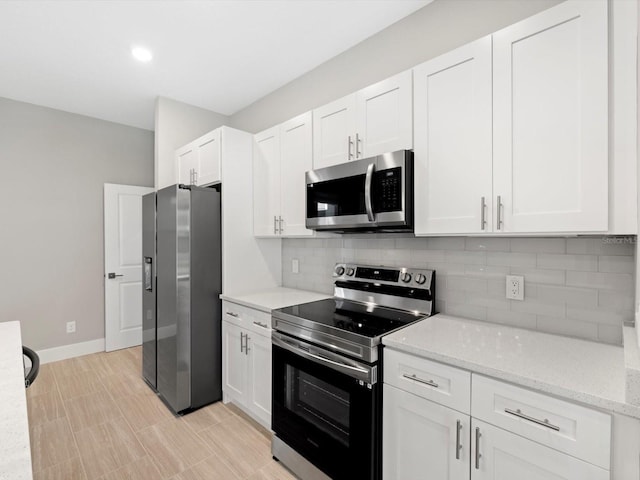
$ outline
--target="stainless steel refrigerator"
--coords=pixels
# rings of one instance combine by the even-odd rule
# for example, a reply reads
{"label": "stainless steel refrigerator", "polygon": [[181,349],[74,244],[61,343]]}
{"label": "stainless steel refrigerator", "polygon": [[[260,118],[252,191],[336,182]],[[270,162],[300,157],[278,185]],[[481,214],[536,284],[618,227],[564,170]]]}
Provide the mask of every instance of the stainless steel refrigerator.
{"label": "stainless steel refrigerator", "polygon": [[143,196],[143,377],[151,387],[155,389],[167,405],[176,413],[189,411],[221,399],[221,302],[219,298],[221,291],[221,226],[220,191],[214,188],[175,185]]}

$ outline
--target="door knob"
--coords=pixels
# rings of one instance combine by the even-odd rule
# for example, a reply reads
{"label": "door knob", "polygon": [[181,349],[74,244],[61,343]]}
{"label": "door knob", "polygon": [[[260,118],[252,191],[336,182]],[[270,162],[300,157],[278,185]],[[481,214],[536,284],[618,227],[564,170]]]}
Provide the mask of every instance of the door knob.
{"label": "door knob", "polygon": [[113,272],[108,273],[108,279],[113,279],[117,277],[121,277],[125,275],[120,274],[116,274]]}

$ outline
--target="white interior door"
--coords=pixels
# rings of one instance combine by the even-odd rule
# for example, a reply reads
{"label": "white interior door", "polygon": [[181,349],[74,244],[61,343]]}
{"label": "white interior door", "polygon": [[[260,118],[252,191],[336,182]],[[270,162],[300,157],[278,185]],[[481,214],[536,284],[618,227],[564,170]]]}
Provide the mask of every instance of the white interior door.
{"label": "white interior door", "polygon": [[153,191],[153,188],[111,184],[105,184],[104,188],[105,302],[105,344],[108,351],[140,345],[142,340],[142,273],[141,269],[142,249],[142,196]]}

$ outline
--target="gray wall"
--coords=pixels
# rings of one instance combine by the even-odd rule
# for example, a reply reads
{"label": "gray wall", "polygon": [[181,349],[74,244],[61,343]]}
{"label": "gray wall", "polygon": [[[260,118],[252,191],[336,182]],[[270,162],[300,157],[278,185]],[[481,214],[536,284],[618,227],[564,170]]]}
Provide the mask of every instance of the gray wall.
{"label": "gray wall", "polygon": [[[373,235],[365,238],[344,237],[337,239],[283,239],[283,286],[332,293],[332,269],[336,262],[353,262],[366,264],[435,269],[436,273],[436,305],[439,312],[467,318],[483,320],[552,333],[567,335],[621,345],[623,322],[632,320],[634,315],[634,267],[635,237],[543,238],[474,238],[454,237],[432,238],[378,238]],[[506,274],[522,275],[525,279],[525,301],[506,300]],[[292,259],[299,259],[299,274],[291,273]]]}
{"label": "gray wall", "polygon": [[306,111],[322,105],[407,69],[557,4],[561,0],[436,0],[430,4],[295,80],[231,116],[231,126],[254,133],[277,124]]}
{"label": "gray wall", "polygon": [[224,115],[194,106],[159,96],[156,100],[155,119],[155,172],[154,185],[158,188],[174,184],[176,176],[174,155],[176,149],[186,144],[212,130],[223,125],[229,125],[229,119]]}
{"label": "gray wall", "polygon": [[[103,219],[103,183],[109,183],[153,186],[153,132],[47,108],[0,98],[0,263],[2,270],[0,277],[0,321],[20,320],[22,325],[23,342],[38,350],[96,339],[104,338]],[[70,320],[77,321],[77,333],[66,335],[65,324]]]}

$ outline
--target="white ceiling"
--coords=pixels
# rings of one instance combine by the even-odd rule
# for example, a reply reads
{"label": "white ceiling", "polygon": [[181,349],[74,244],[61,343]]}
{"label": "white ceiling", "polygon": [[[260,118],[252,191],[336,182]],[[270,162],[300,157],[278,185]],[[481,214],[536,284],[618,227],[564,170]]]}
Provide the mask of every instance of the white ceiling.
{"label": "white ceiling", "polygon": [[[126,1],[72,0],[46,1],[0,1],[0,96],[153,130],[155,97],[163,96],[230,115],[427,4],[432,0],[292,0]],[[154,54],[153,61],[145,65],[133,59],[129,51],[134,44],[146,45]]]}

